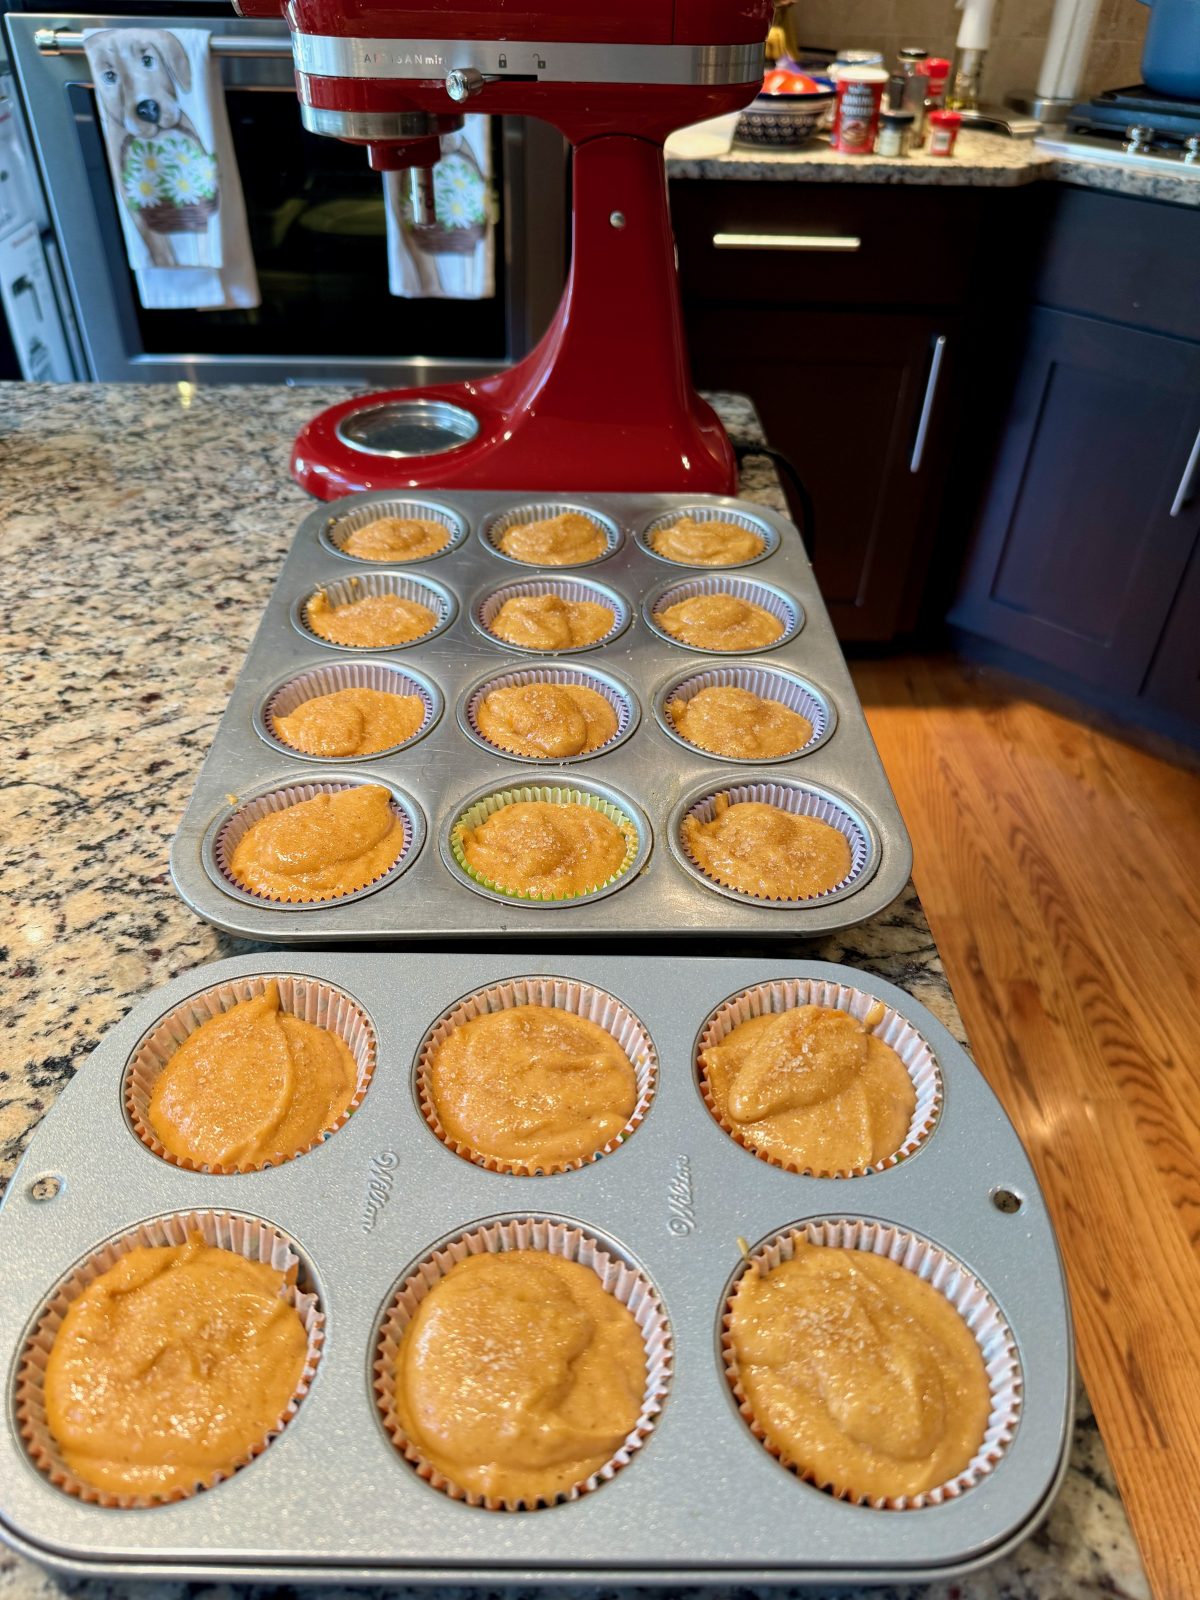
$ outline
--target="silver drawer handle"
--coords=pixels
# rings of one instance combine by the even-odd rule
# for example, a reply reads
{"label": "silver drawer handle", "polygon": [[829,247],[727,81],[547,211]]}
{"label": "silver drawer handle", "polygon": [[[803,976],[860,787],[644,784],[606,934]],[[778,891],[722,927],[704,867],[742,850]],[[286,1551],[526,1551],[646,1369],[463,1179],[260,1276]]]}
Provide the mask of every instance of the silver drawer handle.
{"label": "silver drawer handle", "polygon": [[1200,432],[1198,432],[1178,486],[1169,514],[1173,518],[1179,516],[1191,494],[1193,480],[1198,462],[1200,462]]}
{"label": "silver drawer handle", "polygon": [[921,468],[934,403],[947,341],[946,335],[938,335],[934,341],[926,387],[910,460],[910,472],[916,474]]}
{"label": "silver drawer handle", "polygon": [[[274,35],[247,35],[230,36],[214,33],[210,39],[210,49],[213,54],[221,56],[244,56],[291,57],[292,52],[289,35],[282,29]],[[60,55],[82,55],[84,51],[84,39],[82,31],[62,28],[37,28],[33,36],[35,46],[41,53]]]}
{"label": "silver drawer handle", "polygon": [[861,237],[849,235],[800,234],[773,234],[718,232],[713,235],[713,246],[718,249],[810,251],[829,252],[855,252],[861,248]]}

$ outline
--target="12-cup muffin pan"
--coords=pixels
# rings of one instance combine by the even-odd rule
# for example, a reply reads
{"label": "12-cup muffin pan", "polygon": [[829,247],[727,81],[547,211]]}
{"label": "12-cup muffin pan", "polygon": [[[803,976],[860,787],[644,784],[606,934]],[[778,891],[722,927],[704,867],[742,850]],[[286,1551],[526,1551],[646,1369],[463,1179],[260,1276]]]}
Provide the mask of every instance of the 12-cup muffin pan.
{"label": "12-cup muffin pan", "polygon": [[[897,1582],[966,1571],[1011,1549],[1044,1516],[1065,1471],[1073,1395],[1072,1333],[1057,1244],[1029,1162],[1000,1107],[966,1054],[928,1011],[896,987],[850,968],[805,961],[535,956],[282,952],[226,960],[186,974],[148,997],[108,1034],[36,1132],[0,1211],[0,1365],[8,1386],[7,1423],[0,1431],[0,1534],[37,1560],[72,1574],[353,1582]],[[212,1212],[237,1236],[268,1231],[291,1245],[302,1266],[301,1290],[316,1295],[325,1334],[307,1392],[278,1438],[226,1481],[175,1503],[136,1510],[87,1503],[55,1486],[29,1455],[20,1435],[27,1348],[58,1285],[104,1244],[136,1229],[146,1237]],[[657,1320],[656,1395],[615,1471],[575,1498],[539,1510],[494,1510],[464,1502],[424,1479],[387,1434],[374,1363],[413,1270],[443,1244],[502,1237],[583,1236],[648,1287]],[[962,1311],[983,1351],[994,1402],[984,1449],[960,1479],[906,1510],[844,1501],[805,1482],[771,1455],[739,1411],[723,1338],[723,1310],[740,1274],[777,1259],[797,1231],[814,1241],[884,1250],[939,1288]],[[421,1110],[422,1047],[469,996],[558,994],[591,985],[591,1007],[642,1056],[641,1103],[620,1145],[570,1171],[521,1176],[488,1170],[442,1142]],[[331,1017],[370,1031],[373,1071],[351,1115],[318,1146],[261,1172],[215,1174],[170,1163],[140,1140],[129,1108],[169,1038],[211,1014],[213,991],[241,998],[276,975],[292,1004],[321,988]],[[879,1027],[920,1087],[913,1132],[898,1163],[856,1177],[807,1177],[754,1157],[715,1122],[696,1074],[697,1047],[741,1013],[726,1003],[748,991],[787,1007],[802,995],[863,1014],[874,1000],[886,1009]]]}
{"label": "12-cup muffin pan", "polygon": [[[796,528],[778,513],[743,500],[642,494],[577,496],[570,504],[509,494],[440,493],[425,497],[362,493],[314,510],[300,525],[172,847],[172,878],[187,904],[224,931],[278,943],[408,940],[514,934],[563,938],[660,934],[786,936],[822,934],[872,917],[902,893],[912,865],[910,845]],[[248,819],[290,799],[365,781],[389,786],[409,839],[404,858],[372,885],[336,900],[285,906],[238,888],[226,869],[229,848]],[[462,871],[450,839],[462,811],[497,794],[539,799],[554,789],[619,808],[640,836],[622,873],[596,893],[551,903],[498,892]],[[806,902],[770,902],[722,889],[691,862],[679,839],[683,816],[728,790],[830,820],[851,842],[852,868],[843,884]],[[534,677],[592,687],[614,706],[618,732],[601,749],[566,761],[531,760],[503,753],[478,734],[473,715],[486,688],[530,681]],[[398,689],[423,701],[423,723],[412,737],[380,755],[328,761],[303,756],[278,739],[273,718],[316,694],[351,685]],[[786,703],[809,718],[814,734],[801,753],[771,761],[731,761],[702,752],[678,735],[665,705],[711,684],[733,683]],[[662,601],[715,590],[749,596],[778,616],[785,631],[772,647],[733,655],[694,649],[673,640],[653,619]],[[550,653],[511,648],[487,631],[504,598],[549,588],[575,599],[597,598],[614,610],[614,626],[598,645]],[[435,614],[437,627],[422,639],[395,648],[363,650],[327,645],[308,627],[305,608],[319,590],[336,603],[384,591],[419,600]],[[507,557],[493,541],[516,516],[550,515],[570,508],[595,516],[606,540],[604,555],[577,567],[534,568]],[[765,548],[753,561],[729,568],[683,566],[654,554],[649,538],[655,526],[690,509],[699,518],[728,517],[759,532]],[[340,548],[349,531],[380,515],[425,516],[446,525],[448,545],[434,557],[396,565],[353,559]]]}

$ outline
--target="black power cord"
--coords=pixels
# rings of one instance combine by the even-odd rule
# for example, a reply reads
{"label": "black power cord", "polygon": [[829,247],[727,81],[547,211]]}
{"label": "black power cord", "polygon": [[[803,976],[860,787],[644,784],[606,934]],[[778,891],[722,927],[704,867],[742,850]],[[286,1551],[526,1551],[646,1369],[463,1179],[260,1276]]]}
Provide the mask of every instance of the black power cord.
{"label": "black power cord", "polygon": [[786,479],[799,510],[801,540],[810,561],[814,560],[815,548],[815,516],[811,495],[793,462],[781,452],[765,444],[750,443],[733,446],[739,469],[746,458],[757,456],[770,460],[782,477]]}

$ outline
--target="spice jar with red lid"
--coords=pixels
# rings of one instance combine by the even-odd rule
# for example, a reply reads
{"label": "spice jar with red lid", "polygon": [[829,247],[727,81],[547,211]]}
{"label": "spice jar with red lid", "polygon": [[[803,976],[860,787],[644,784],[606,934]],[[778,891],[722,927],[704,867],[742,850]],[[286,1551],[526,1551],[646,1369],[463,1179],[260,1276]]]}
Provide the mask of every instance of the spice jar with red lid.
{"label": "spice jar with red lid", "polygon": [[958,132],[962,122],[962,116],[956,111],[939,110],[931,113],[929,117],[930,129],[928,153],[932,156],[950,157],[953,153]]}

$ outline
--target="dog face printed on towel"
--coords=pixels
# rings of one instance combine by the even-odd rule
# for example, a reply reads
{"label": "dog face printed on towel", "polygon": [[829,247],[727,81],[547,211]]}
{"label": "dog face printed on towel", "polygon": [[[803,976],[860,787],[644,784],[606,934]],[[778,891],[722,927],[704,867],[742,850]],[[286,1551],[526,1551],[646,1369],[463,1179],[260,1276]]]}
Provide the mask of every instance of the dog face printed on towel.
{"label": "dog face printed on towel", "polygon": [[177,39],[164,29],[109,29],[104,36],[95,40],[91,55],[96,94],[106,116],[129,135],[142,138],[179,127],[193,131],[177,99],[177,89],[187,93],[191,87],[191,67],[186,53]]}

